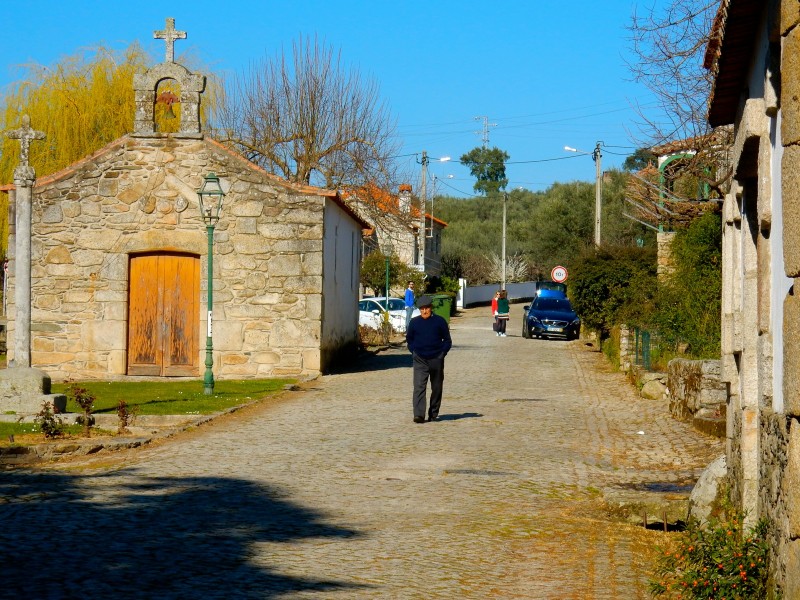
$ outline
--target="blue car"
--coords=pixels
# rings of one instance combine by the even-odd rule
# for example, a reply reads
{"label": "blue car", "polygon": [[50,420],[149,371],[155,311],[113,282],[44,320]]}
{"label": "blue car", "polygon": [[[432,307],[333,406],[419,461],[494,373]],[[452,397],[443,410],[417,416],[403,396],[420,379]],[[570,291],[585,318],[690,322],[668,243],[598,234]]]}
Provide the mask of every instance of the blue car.
{"label": "blue car", "polygon": [[525,313],[522,330],[522,337],[529,339],[533,337],[540,338],[548,338],[552,337],[569,340],[577,339],[580,334],[580,319],[573,309],[568,299],[561,293],[555,294],[551,292],[536,297],[532,304],[524,307]]}

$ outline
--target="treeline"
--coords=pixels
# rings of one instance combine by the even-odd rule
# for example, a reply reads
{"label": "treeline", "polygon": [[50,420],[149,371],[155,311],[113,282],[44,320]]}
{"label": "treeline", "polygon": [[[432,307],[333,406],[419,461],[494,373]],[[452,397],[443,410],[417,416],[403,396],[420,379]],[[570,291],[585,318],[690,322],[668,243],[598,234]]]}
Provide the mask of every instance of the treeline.
{"label": "treeline", "polygon": [[[507,282],[548,277],[553,266],[562,265],[570,269],[577,257],[594,246],[595,183],[575,181],[568,183],[556,183],[543,192],[516,189],[508,192],[506,246]],[[503,197],[501,193],[467,199],[437,197],[434,201],[434,215],[448,223],[443,235],[443,275],[454,278],[465,277],[471,285],[500,281]],[[602,244],[609,246],[638,246],[655,248],[655,233],[639,223],[624,216],[624,187],[628,174],[617,171],[606,172],[603,184],[603,208],[601,224]]]}

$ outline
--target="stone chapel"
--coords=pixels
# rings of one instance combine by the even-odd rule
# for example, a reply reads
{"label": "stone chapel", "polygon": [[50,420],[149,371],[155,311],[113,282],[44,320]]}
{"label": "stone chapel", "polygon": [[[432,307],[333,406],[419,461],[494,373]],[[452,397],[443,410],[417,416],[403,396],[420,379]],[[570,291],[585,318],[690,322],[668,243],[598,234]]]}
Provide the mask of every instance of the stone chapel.
{"label": "stone chapel", "polygon": [[[174,29],[174,19],[167,19],[167,28],[154,35],[167,41],[166,60],[134,79],[136,109],[134,131],[59,172],[38,179],[32,187],[30,349],[31,366],[47,371],[54,380],[98,378],[107,379],[141,375],[202,377],[210,312],[213,316],[213,373],[218,379],[317,375],[357,346],[357,316],[361,234],[368,225],[347,206],[337,192],[289,183],[267,172],[204,134],[200,124],[200,105],[206,79],[174,61],[173,43],[187,35]],[[213,243],[213,273],[208,273],[208,233],[200,213],[197,191],[209,172],[219,176],[225,196]],[[170,105],[177,104],[180,122],[174,133],[158,132],[155,115],[158,85],[167,80],[175,83],[180,94],[170,94]],[[9,241],[8,330],[9,362],[14,360],[15,313],[15,234],[12,224]],[[14,184],[0,186],[0,193],[9,193],[9,223],[14,224]],[[213,283],[213,308],[206,307],[207,279]]]}

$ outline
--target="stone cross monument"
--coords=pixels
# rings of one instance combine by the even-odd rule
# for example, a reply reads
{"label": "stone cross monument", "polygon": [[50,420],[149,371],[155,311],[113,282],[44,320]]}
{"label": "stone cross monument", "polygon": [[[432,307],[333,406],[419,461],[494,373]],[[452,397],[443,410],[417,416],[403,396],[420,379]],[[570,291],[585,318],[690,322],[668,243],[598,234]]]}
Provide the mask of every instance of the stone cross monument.
{"label": "stone cross monument", "polygon": [[35,414],[42,408],[43,402],[51,402],[57,412],[65,412],[67,396],[50,393],[51,380],[48,374],[31,366],[31,234],[32,190],[36,177],[34,168],[29,165],[30,141],[45,139],[45,133],[31,129],[29,115],[24,115],[21,128],[4,132],[6,137],[20,140],[20,156],[19,163],[14,172],[14,183],[16,188],[15,251],[15,305],[14,366],[0,372],[0,410],[13,412],[18,415]]}
{"label": "stone cross monument", "polygon": [[31,204],[32,190],[35,179],[35,169],[29,165],[29,152],[31,140],[45,140],[45,133],[31,129],[29,115],[22,117],[22,127],[6,132],[6,137],[20,140],[20,156],[19,163],[14,172],[14,181],[16,188],[16,230],[15,275],[15,304],[16,308],[15,327],[15,367],[31,367]]}

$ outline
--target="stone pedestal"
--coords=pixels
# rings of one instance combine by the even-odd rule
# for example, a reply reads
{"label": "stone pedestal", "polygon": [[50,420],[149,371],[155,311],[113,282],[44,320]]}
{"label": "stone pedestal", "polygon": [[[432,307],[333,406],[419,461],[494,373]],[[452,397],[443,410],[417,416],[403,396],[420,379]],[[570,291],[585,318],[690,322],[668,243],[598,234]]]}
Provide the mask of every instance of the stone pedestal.
{"label": "stone pedestal", "polygon": [[66,396],[62,394],[50,394],[51,380],[49,375],[40,369],[25,367],[16,367],[0,371],[0,412],[5,413],[13,412],[19,415],[28,415],[40,413],[44,402],[51,402],[54,412],[61,413],[66,412]]}

